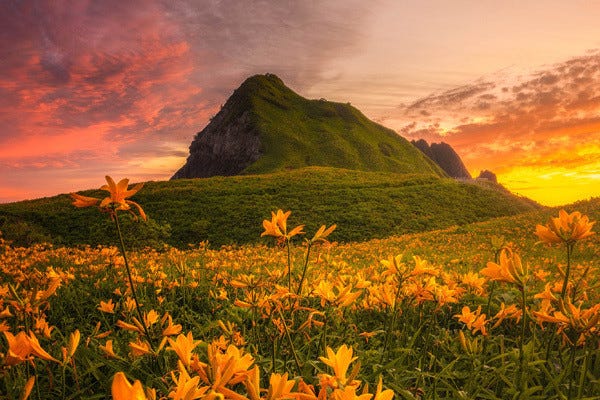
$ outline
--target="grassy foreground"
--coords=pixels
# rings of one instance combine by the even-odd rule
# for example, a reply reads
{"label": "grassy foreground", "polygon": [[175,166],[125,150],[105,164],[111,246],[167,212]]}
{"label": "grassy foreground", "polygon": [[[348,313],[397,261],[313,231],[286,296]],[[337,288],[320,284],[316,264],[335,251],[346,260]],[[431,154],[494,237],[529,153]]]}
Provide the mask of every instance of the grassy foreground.
{"label": "grassy foreground", "polygon": [[[292,236],[293,228],[303,221],[294,214],[281,225],[283,214],[266,220],[265,233],[278,237],[279,246],[249,245],[211,249],[201,245],[183,251],[172,247],[128,253],[128,267],[116,247],[67,248],[39,245],[21,249],[3,241],[0,250],[0,331],[5,331],[0,344],[0,392],[14,399],[31,389],[30,398],[111,398],[124,398],[224,399],[247,400],[296,398],[300,400],[333,399],[388,400],[392,397],[406,399],[596,399],[600,397],[600,299],[598,273],[600,236],[583,234],[592,228],[585,218],[562,219],[564,237],[548,248],[534,233],[537,224],[546,225],[549,217],[557,217],[559,210],[543,210],[427,233],[405,235],[359,243],[331,244],[342,224],[334,232],[305,228],[306,234]],[[572,206],[593,220],[600,218],[599,199]],[[89,218],[103,219],[107,228],[114,225],[96,213]],[[540,230],[552,241],[547,227]],[[136,308],[133,288],[140,303]]]}
{"label": "grassy foreground", "polygon": [[[338,223],[335,240],[342,242],[361,241],[407,233],[438,229],[515,214],[539,208],[534,202],[513,195],[496,185],[483,183],[466,183],[430,175],[356,171],[319,167],[301,169],[269,174],[199,179],[183,179],[165,182],[149,182],[135,197],[144,207],[150,218],[147,224],[136,224],[126,220],[124,224],[132,245],[139,248],[148,245],[156,248],[164,243],[184,249],[188,244],[206,241],[213,247],[229,244],[256,243],[260,241],[261,222],[273,209],[295,210],[291,220],[305,223],[308,230],[315,230],[322,224]],[[116,244],[111,227],[95,216],[95,211],[83,209],[74,213],[67,194],[43,199],[0,205],[0,230],[4,232],[5,238],[23,246],[42,241],[51,241],[57,245],[98,244]],[[85,195],[99,195],[100,191],[85,191]]]}

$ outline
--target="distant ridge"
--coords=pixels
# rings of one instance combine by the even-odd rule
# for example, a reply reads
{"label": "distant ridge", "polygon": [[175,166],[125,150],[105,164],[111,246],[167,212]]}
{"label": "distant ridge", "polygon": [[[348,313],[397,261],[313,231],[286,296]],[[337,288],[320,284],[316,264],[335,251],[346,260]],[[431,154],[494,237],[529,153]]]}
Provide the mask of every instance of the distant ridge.
{"label": "distant ridge", "polygon": [[253,76],[244,81],[202,131],[198,133],[190,146],[190,154],[184,166],[175,173],[171,179],[267,173],[313,166],[325,166],[355,170],[403,173],[424,173],[442,177],[446,176],[442,169],[394,131],[372,121],[351,105],[320,100],[307,100],[286,86],[281,79],[272,74]]}
{"label": "distant ridge", "polygon": [[423,138],[416,141],[411,141],[411,143],[431,159],[451,177],[462,179],[473,179],[466,168],[460,157],[450,145],[444,142],[428,144]]}

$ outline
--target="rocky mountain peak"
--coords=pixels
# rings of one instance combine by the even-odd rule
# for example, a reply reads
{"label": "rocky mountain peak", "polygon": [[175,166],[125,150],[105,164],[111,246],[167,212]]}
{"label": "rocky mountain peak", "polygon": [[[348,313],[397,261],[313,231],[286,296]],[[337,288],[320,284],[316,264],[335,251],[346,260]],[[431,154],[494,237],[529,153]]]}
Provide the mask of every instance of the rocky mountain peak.
{"label": "rocky mountain peak", "polygon": [[443,169],[450,177],[462,179],[473,179],[466,168],[460,157],[450,145],[444,142],[427,144],[429,143],[423,139],[416,140],[410,142]]}

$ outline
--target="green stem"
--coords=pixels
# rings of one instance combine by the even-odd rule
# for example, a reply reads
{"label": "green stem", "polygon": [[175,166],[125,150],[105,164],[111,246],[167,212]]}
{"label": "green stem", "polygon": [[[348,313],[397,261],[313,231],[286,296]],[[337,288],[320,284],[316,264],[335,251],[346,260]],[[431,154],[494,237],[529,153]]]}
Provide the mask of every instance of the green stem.
{"label": "green stem", "polygon": [[288,274],[288,290],[291,294],[291,257],[290,240],[288,237],[286,241],[287,247],[287,254]]}
{"label": "green stem", "polygon": [[395,296],[394,300],[394,304],[392,308],[392,313],[386,334],[384,342],[384,346],[381,355],[381,359],[380,363],[383,363],[385,357],[387,353],[387,349],[389,344],[389,337],[393,332],[395,325],[397,311],[396,313],[398,302],[399,302],[400,292],[402,288],[403,279],[399,279],[398,286]]}
{"label": "green stem", "polygon": [[155,349],[147,327],[142,314],[135,289],[126,253],[122,232],[121,230],[117,211],[115,210],[113,215],[118,234],[120,241],[121,251],[124,261],[132,294],[135,304],[138,316],[143,327],[148,340],[148,342],[153,352]]}
{"label": "green stem", "polygon": [[563,301],[565,300],[568,283],[570,273],[571,263],[571,257],[573,249],[573,244],[571,243],[567,243],[567,267],[565,273],[565,275],[561,292],[561,297]]}
{"label": "green stem", "polygon": [[296,294],[300,296],[301,292],[302,287],[305,277],[309,261],[309,258],[312,245],[310,241],[309,240],[307,247],[307,251],[302,273],[298,288]]}
{"label": "green stem", "polygon": [[576,348],[575,346],[571,346],[570,365],[570,369],[568,387],[567,399],[572,399],[572,389],[574,377],[574,367]]}
{"label": "green stem", "polygon": [[286,337],[287,338],[290,345],[291,350],[294,357],[294,360],[297,368],[298,376],[302,375],[300,362],[299,361],[293,342],[291,337],[286,323],[282,313],[281,314],[281,310],[277,309],[283,325]]}
{"label": "green stem", "polygon": [[525,390],[525,386],[524,377],[525,373],[524,360],[524,347],[526,324],[527,320],[526,299],[526,287],[524,282],[521,288],[520,287],[521,295],[522,319],[521,331],[521,335],[519,345],[519,355],[520,371],[520,375],[519,379],[523,391]]}

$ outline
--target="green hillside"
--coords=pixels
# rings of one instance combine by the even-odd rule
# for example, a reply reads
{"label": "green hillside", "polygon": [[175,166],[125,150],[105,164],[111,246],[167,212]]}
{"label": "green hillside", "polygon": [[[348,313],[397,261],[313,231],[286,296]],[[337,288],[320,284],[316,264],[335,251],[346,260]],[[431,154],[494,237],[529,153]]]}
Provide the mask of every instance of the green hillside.
{"label": "green hillside", "polygon": [[[427,173],[439,176],[447,176],[434,162],[424,155],[408,141],[393,131],[368,119],[357,109],[349,104],[331,102],[324,100],[309,100],[299,95],[289,88],[274,74],[251,76],[235,91],[221,110],[192,144],[189,163],[202,162],[208,157],[218,155],[216,162],[231,158],[227,165],[240,163],[244,165],[240,170],[242,174],[260,174],[312,166],[325,166],[355,170],[403,173]],[[239,159],[240,154],[225,154],[223,141],[230,140],[240,143],[257,135],[260,141],[259,159],[245,162]],[[219,175],[232,175],[232,171],[228,170],[207,175],[198,175],[191,173],[175,176],[179,178],[190,178]],[[244,132],[234,139],[228,137],[228,132]],[[208,151],[196,158],[194,152]]]}
{"label": "green hillside", "polygon": [[[157,245],[164,242],[180,247],[208,240],[211,246],[261,242],[262,220],[270,217],[270,212],[277,209],[292,210],[289,225],[305,223],[309,232],[324,224],[338,224],[339,228],[332,236],[332,240],[345,242],[387,237],[399,234],[432,230],[505,216],[540,208],[532,201],[512,195],[497,185],[484,183],[463,183],[451,179],[422,174],[400,174],[381,172],[369,172],[317,167],[266,174],[177,180],[165,182],[149,182],[132,198],[142,205],[150,217],[149,223],[128,223],[128,239],[132,245]],[[71,205],[69,195],[0,205],[0,229],[4,237],[19,244],[48,240],[58,244],[114,244],[113,226],[105,215],[101,215],[96,209],[77,209]],[[107,193],[99,190],[80,193],[102,198]]]}

